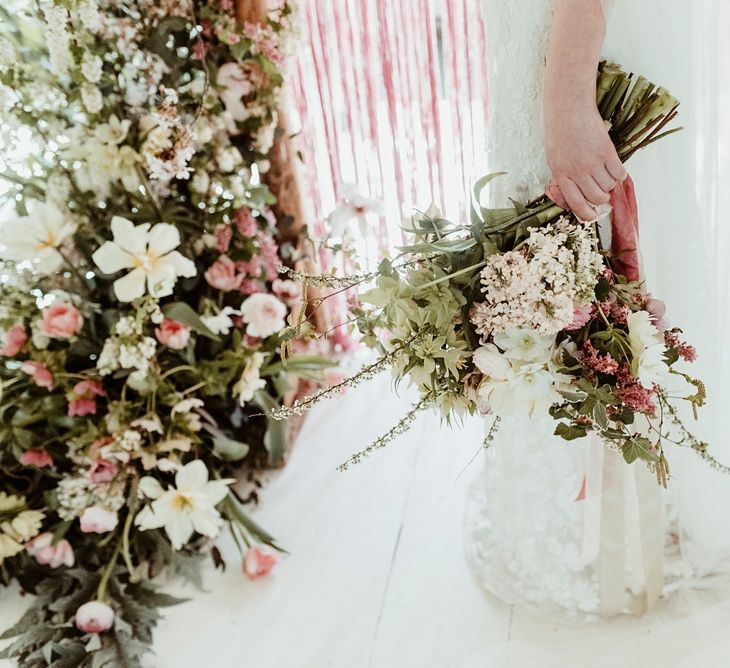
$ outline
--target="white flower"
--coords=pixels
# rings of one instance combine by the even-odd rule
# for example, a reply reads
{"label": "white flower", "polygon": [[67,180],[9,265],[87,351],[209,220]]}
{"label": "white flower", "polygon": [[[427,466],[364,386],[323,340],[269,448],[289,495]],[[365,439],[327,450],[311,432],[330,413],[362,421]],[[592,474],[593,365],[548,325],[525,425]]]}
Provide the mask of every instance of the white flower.
{"label": "white flower", "polygon": [[220,89],[220,97],[227,111],[235,121],[242,121],[247,119],[249,114],[242,98],[250,93],[253,87],[250,81],[239,64],[235,62],[229,62],[224,64],[219,68],[217,76],[217,84]]}
{"label": "white flower", "polygon": [[0,228],[4,248],[0,253],[2,259],[18,262],[29,261],[33,263],[35,269],[45,274],[53,273],[64,261],[58,249],[66,239],[76,231],[76,224],[69,222],[60,209],[50,202],[43,202],[36,205],[29,215],[4,224]]}
{"label": "white flower", "polygon": [[494,335],[494,343],[504,351],[504,355],[511,360],[546,363],[551,359],[555,337],[542,335],[536,331],[529,329],[513,328]]}
{"label": "white flower", "polygon": [[260,369],[265,359],[265,354],[257,352],[251,355],[246,361],[242,374],[239,380],[233,387],[233,396],[238,396],[240,406],[243,406],[248,402],[252,400],[254,395],[257,390],[265,388],[266,382],[260,378]]}
{"label": "white flower", "polygon": [[103,63],[102,59],[98,56],[90,52],[86,52],[84,55],[81,66],[81,73],[90,83],[95,84],[101,80]]}
{"label": "white flower", "polygon": [[247,325],[247,335],[259,338],[265,338],[276,333],[284,328],[287,308],[281,301],[272,295],[264,293],[256,293],[245,299],[241,305],[240,310],[243,320]]}
{"label": "white flower", "polygon": [[208,469],[201,460],[193,460],[177,471],[175,478],[175,486],[163,491],[156,479],[148,480],[144,476],[140,481],[140,487],[147,496],[154,499],[151,504],[142,509],[135,518],[135,525],[144,530],[164,528],[171,541],[173,549],[178,550],[188,542],[194,531],[212,538],[218,535],[223,521],[215,506],[228,494],[228,486],[235,480],[227,479],[208,481]]}
{"label": "white flower", "polygon": [[554,403],[560,400],[561,396],[557,391],[555,385],[555,377],[540,363],[512,365],[508,374],[502,379],[485,379],[478,388],[479,402],[487,405],[492,413],[499,416],[503,416],[527,413],[531,416],[536,410],[545,411]]}
{"label": "white flower", "polygon": [[510,362],[498,348],[493,344],[488,344],[477,349],[473,355],[473,361],[475,365],[484,375],[494,379],[503,380],[509,377],[511,370],[511,366]]}
{"label": "white flower", "polygon": [[233,326],[233,321],[230,316],[233,315],[239,315],[240,312],[228,306],[222,309],[217,315],[201,316],[202,322],[215,334],[220,334],[227,335]]}
{"label": "white flower", "polygon": [[206,171],[201,170],[197,170],[194,174],[190,184],[191,189],[196,193],[203,195],[208,192],[210,184],[210,179]]}
{"label": "white flower", "polygon": [[135,225],[125,218],[115,216],[111,223],[114,240],[105,242],[92,256],[99,269],[106,274],[113,274],[123,269],[133,269],[129,273],[114,282],[114,290],[117,297],[121,302],[131,302],[145,294],[145,282],[150,295],[160,298],[171,294],[179,276],[190,277],[196,274],[195,264],[175,250],[180,243],[179,231],[172,225],[165,223]]}
{"label": "white flower", "polygon": [[651,320],[651,314],[644,310],[630,313],[627,317],[627,323],[629,331],[628,337],[633,356],[632,370],[644,388],[651,389],[655,383],[660,384],[665,379],[668,369],[664,358],[666,347],[659,332]]}
{"label": "white flower", "polygon": [[87,111],[92,114],[97,114],[103,109],[103,98],[101,92],[97,86],[90,84],[83,84],[81,87],[81,96],[83,104]]}
{"label": "white flower", "polygon": [[382,201],[362,195],[354,185],[346,183],[343,187],[343,201],[330,213],[328,220],[330,227],[330,235],[337,237],[343,237],[348,233],[350,224],[354,221],[358,223],[361,235],[365,238],[370,232],[368,225],[368,215],[381,216],[383,212]]}

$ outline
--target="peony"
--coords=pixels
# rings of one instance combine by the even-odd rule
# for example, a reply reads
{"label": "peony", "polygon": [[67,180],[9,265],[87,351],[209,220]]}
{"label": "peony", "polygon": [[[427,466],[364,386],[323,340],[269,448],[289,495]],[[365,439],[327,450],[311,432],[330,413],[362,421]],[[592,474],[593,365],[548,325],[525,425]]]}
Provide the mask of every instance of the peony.
{"label": "peony", "polygon": [[26,550],[40,565],[47,565],[54,569],[64,565],[71,568],[74,565],[75,559],[73,550],[69,542],[65,539],[61,539],[54,543],[54,537],[52,533],[48,532],[44,532],[35,537],[26,544]]}
{"label": "peony", "polygon": [[81,631],[87,633],[100,633],[111,629],[114,624],[115,614],[112,608],[101,601],[93,600],[82,605],[77,609],[74,620],[76,627]]}
{"label": "peony", "polygon": [[42,448],[35,448],[23,452],[19,459],[20,464],[24,466],[35,466],[40,468],[53,466],[53,460],[49,454]]}
{"label": "peony", "polygon": [[224,291],[236,290],[240,287],[243,275],[237,273],[236,265],[227,255],[222,255],[217,259],[215,263],[208,268],[204,275],[206,280],[211,287]]}
{"label": "peony", "polygon": [[99,457],[92,462],[89,472],[89,477],[92,482],[96,484],[101,484],[109,482],[114,479],[118,471],[116,464],[112,461]]}
{"label": "peony", "polygon": [[41,333],[50,338],[55,339],[68,339],[77,334],[83,326],[83,317],[77,308],[71,304],[61,301],[56,301],[43,310],[40,328]]}
{"label": "peony", "polygon": [[223,520],[215,506],[228,494],[228,486],[235,480],[231,479],[208,480],[208,470],[201,460],[196,459],[188,463],[177,471],[175,478],[175,487],[171,487],[164,491],[157,480],[149,476],[143,477],[140,481],[140,488],[148,498],[153,499],[152,503],[141,510],[135,518],[134,522],[142,531],[163,527],[171,541],[174,550],[179,550],[188,541],[194,532],[213,538],[219,533]]}
{"label": "peony", "polygon": [[278,299],[272,295],[263,293],[258,293],[250,296],[243,302],[240,309],[243,320],[247,325],[247,334],[254,337],[265,338],[279,331],[285,327],[286,306]]}
{"label": "peony", "polygon": [[21,371],[32,376],[34,381],[37,386],[47,388],[50,392],[53,388],[54,384],[54,376],[50,371],[43,363],[31,360],[27,360],[21,364]]}
{"label": "peony", "polygon": [[85,509],[80,518],[80,527],[82,532],[87,533],[106,533],[115,529],[118,523],[118,517],[116,513],[108,510],[100,506],[92,506]]}
{"label": "peony", "polygon": [[177,321],[169,319],[165,319],[158,328],[154,329],[157,338],[160,343],[174,350],[180,350],[185,348],[189,341],[191,332],[190,328]]}
{"label": "peony", "polygon": [[2,240],[0,254],[1,259],[17,262],[28,261],[33,263],[34,269],[45,274],[50,274],[57,270],[64,261],[59,249],[64,241],[76,231],[76,224],[69,222],[59,208],[49,202],[36,204],[29,215],[2,225]]}
{"label": "peony", "polygon": [[0,349],[0,356],[12,357],[16,355],[24,346],[28,338],[24,325],[18,324],[11,327],[5,334],[3,345]]}
{"label": "peony", "polygon": [[145,294],[145,287],[152,297],[163,297],[171,294],[178,277],[191,277],[196,275],[195,264],[175,250],[180,244],[180,233],[174,226],[166,223],[135,225],[128,220],[116,215],[111,222],[113,241],[106,241],[91,257],[104,274],[114,274],[124,269],[132,269],[129,273],[114,282],[114,290],[117,297],[121,302],[131,302]]}
{"label": "peony", "polygon": [[660,333],[652,322],[652,316],[646,310],[628,313],[627,320],[629,342],[633,356],[631,369],[641,385],[647,389],[652,389],[655,383],[660,383],[665,378],[668,369],[665,359],[666,346]]}
{"label": "peony", "polygon": [[279,559],[274,554],[265,551],[260,548],[256,547],[248,550],[245,555],[243,561],[243,572],[248,578],[253,580],[268,575]]}

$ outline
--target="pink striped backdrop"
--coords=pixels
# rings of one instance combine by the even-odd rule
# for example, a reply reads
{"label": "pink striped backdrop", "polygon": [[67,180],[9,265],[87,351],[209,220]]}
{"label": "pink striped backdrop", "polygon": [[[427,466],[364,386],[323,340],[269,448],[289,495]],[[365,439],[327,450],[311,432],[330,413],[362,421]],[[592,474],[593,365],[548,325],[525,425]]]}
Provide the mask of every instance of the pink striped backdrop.
{"label": "pink striped backdrop", "polygon": [[467,188],[477,175],[484,152],[487,96],[485,34],[479,0],[302,0],[302,44],[292,75],[292,101],[301,125],[301,143],[314,218],[309,224],[316,229],[340,200],[342,183],[356,183],[362,192],[384,200],[386,212],[378,230],[372,231],[381,249],[400,241],[399,223],[416,208],[424,210],[433,200],[447,216],[459,217],[468,202]]}

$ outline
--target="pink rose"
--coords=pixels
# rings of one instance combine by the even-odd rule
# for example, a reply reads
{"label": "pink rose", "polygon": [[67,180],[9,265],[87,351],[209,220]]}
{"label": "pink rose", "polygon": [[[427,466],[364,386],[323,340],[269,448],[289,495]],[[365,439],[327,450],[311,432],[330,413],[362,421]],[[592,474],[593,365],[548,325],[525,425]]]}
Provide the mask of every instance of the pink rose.
{"label": "pink rose", "polygon": [[56,301],[43,311],[42,319],[40,325],[40,331],[48,337],[56,339],[66,339],[70,338],[79,332],[83,324],[83,317],[76,307],[66,302]]}
{"label": "pink rose", "polygon": [[175,320],[165,319],[155,331],[156,336],[160,343],[174,350],[180,350],[186,347],[190,338],[190,328]]}
{"label": "pink rose", "polygon": [[569,325],[565,327],[565,331],[573,331],[578,330],[585,326],[591,319],[593,314],[593,304],[587,304],[585,305],[579,305],[574,307],[573,321]]}
{"label": "pink rose", "polygon": [[206,280],[211,287],[224,291],[234,290],[239,288],[243,277],[237,273],[235,264],[227,255],[221,255],[215,263],[208,268],[204,275]]}
{"label": "pink rose", "polygon": [[42,363],[31,360],[27,360],[21,364],[21,370],[25,373],[32,376],[36,385],[40,387],[44,387],[50,391],[54,385],[54,379],[53,375],[47,367]]}
{"label": "pink rose", "polygon": [[92,482],[96,484],[107,483],[114,479],[118,471],[116,464],[112,461],[100,457],[100,458],[95,459],[90,468],[89,475]]}
{"label": "pink rose", "polygon": [[50,455],[43,448],[36,448],[23,452],[19,460],[20,464],[24,466],[35,466],[40,468],[53,466],[53,461]]}
{"label": "pink rose", "polygon": [[78,629],[86,633],[99,633],[104,632],[112,628],[115,618],[115,614],[112,608],[101,601],[96,600],[87,602],[79,607],[75,615],[75,624]]}
{"label": "pink rose", "polygon": [[253,580],[268,575],[278,561],[276,555],[266,552],[259,548],[255,547],[248,550],[245,555],[243,561],[243,571],[246,576]]}
{"label": "pink rose", "polygon": [[0,355],[8,357],[13,357],[22,349],[28,338],[24,325],[18,324],[12,327],[6,332],[3,346],[0,349]]}
{"label": "pink rose", "polygon": [[80,527],[82,532],[87,533],[106,533],[115,529],[118,523],[118,518],[117,514],[99,506],[92,506],[85,509],[80,518]]}
{"label": "pink rose", "polygon": [[298,301],[301,295],[301,289],[299,284],[292,280],[284,280],[276,278],[272,284],[272,290],[274,294],[286,302],[292,303]]}
{"label": "pink rose", "polygon": [[240,309],[242,317],[247,326],[247,335],[261,338],[265,338],[276,333],[285,327],[285,317],[287,313],[287,308],[281,301],[272,295],[263,293],[257,293],[246,298],[243,302]]}
{"label": "pink rose", "polygon": [[64,539],[62,539],[53,544],[53,534],[49,532],[44,532],[34,538],[26,544],[26,550],[30,556],[34,557],[39,564],[43,565],[47,565],[54,569],[64,565],[68,567],[72,567],[75,561],[73,551],[68,541]]}

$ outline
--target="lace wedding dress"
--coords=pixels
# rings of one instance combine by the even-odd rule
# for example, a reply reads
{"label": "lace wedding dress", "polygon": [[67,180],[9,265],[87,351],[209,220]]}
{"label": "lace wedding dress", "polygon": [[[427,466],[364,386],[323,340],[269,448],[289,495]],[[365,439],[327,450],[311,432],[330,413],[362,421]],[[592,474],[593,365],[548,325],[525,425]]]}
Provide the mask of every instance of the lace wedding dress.
{"label": "lace wedding dress", "polygon": [[[624,613],[641,613],[692,576],[717,571],[720,555],[727,553],[727,541],[716,540],[711,551],[706,543],[711,537],[697,504],[688,503],[701,474],[717,488],[724,483],[680,452],[671,451],[675,473],[670,485],[672,498],[662,493],[644,465],[625,466],[619,455],[591,438],[569,443],[552,435],[555,425],[551,417],[505,418],[487,454],[485,470],[472,492],[466,519],[466,551],[472,569],[482,586],[506,602],[520,604],[539,615],[583,624]],[[552,0],[483,0],[488,39],[490,76],[489,172],[508,172],[493,183],[491,204],[504,206],[508,195],[525,201],[543,192],[550,175],[544,156],[541,127],[541,87],[552,9]],[[651,147],[627,166],[637,186],[646,279],[650,290],[668,302],[669,312],[679,322],[700,322],[693,274],[702,275],[701,248],[691,261],[686,256],[698,242],[684,229],[695,214],[691,183],[694,175],[692,134],[688,131],[682,139]],[[682,123],[691,121],[692,103],[691,73],[674,51],[682,41],[682,14],[692,3],[618,0],[608,23],[605,56],[670,88],[683,102]],[[661,12],[677,19],[665,29],[676,34],[672,49],[662,48],[662,39],[672,40],[672,34],[661,33]],[[712,343],[707,336],[693,340],[712,355]],[[667,221],[673,221],[674,247],[667,244]],[[686,267],[690,278],[677,282],[677,266]],[[578,500],[583,481],[589,482],[587,498]],[[666,193],[687,193],[685,198],[668,198]],[[694,370],[707,378],[708,366]]]}

